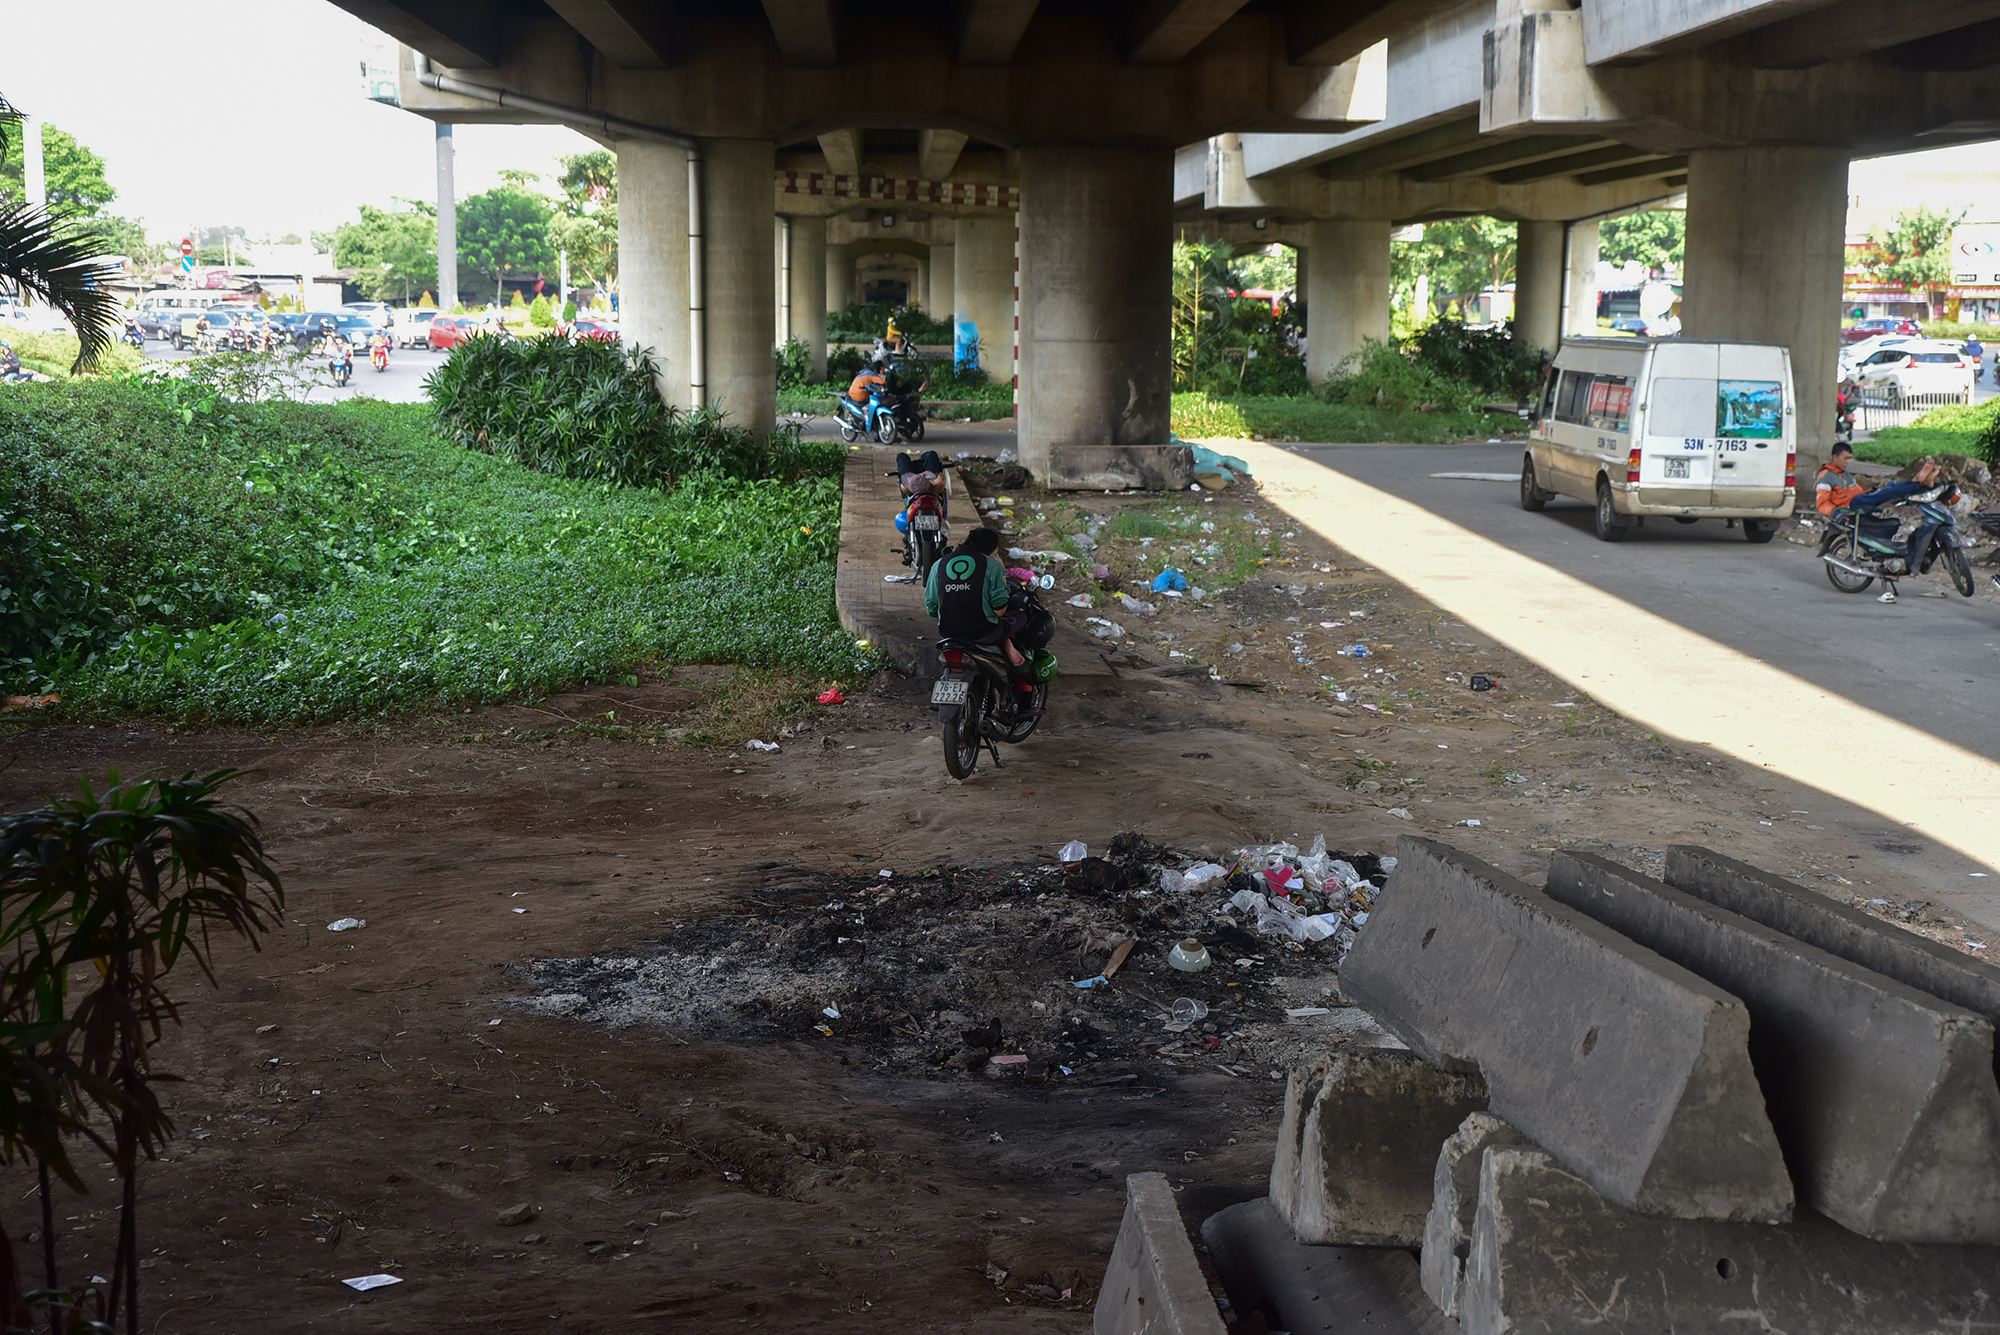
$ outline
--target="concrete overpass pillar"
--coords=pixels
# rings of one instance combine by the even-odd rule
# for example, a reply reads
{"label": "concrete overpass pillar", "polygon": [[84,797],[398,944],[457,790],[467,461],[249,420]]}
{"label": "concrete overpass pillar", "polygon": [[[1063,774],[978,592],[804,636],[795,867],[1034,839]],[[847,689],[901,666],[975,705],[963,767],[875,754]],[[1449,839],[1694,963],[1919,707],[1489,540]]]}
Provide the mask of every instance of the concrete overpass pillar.
{"label": "concrete overpass pillar", "polygon": [[826,285],[829,266],[826,238],[826,219],[819,217],[792,217],[791,221],[790,328],[793,336],[804,339],[812,351],[811,378],[814,384],[824,380],[826,360],[826,318],[829,303]]}
{"label": "concrete overpass pillar", "polygon": [[951,322],[955,311],[955,246],[950,244],[932,244],[929,270],[930,300],[932,304],[927,310],[934,318],[947,323]]}
{"label": "concrete overpass pillar", "polygon": [[1307,374],[1315,384],[1327,379],[1348,355],[1360,351],[1366,338],[1386,342],[1390,336],[1390,223],[1385,220],[1341,220],[1314,220],[1308,224],[1304,295],[1307,306]]}
{"label": "concrete overpass pillar", "polygon": [[844,310],[849,303],[853,283],[854,263],[850,244],[829,244],[825,247],[825,297],[826,309],[829,314]]}
{"label": "concrete overpass pillar", "polygon": [[910,303],[928,314],[932,311],[931,296],[931,261],[929,257],[918,257],[916,261],[917,267],[916,279],[910,297]]}
{"label": "concrete overpass pillar", "polygon": [[1561,222],[1523,221],[1517,225],[1516,283],[1514,324],[1516,336],[1534,348],[1552,353],[1559,346],[1563,313],[1564,227]]}
{"label": "concrete overpass pillar", "polygon": [[1809,480],[1832,441],[1843,276],[1848,156],[1841,148],[1790,146],[1699,150],[1690,155],[1682,327],[1684,337],[1783,344],[1790,347],[1798,441],[1798,476]]}
{"label": "concrete overpass pillar", "polygon": [[1014,373],[1014,220],[1010,217],[960,217],[954,226],[955,293],[959,309],[965,310],[977,327],[981,344],[981,365],[995,383],[1005,383]]}
{"label": "concrete overpass pillar", "polygon": [[1026,146],[1020,152],[1022,201],[1021,216],[1019,451],[1022,463],[1048,486],[1058,488],[1186,487],[1192,472],[1187,447],[1169,444],[1173,152],[1168,147]]}
{"label": "concrete overpass pillar", "polygon": [[1568,230],[1568,261],[1563,334],[1564,338],[1596,335],[1599,331],[1596,318],[1598,303],[1597,268],[1600,250],[1600,222],[1571,223]]}
{"label": "concrete overpass pillar", "polygon": [[685,149],[634,139],[618,140],[616,151],[620,196],[618,221],[620,264],[619,305],[621,340],[625,346],[649,348],[656,364],[658,387],[664,401],[683,408],[691,406],[688,258],[688,169]]}
{"label": "concrete overpass pillar", "polygon": [[775,169],[775,146],[768,140],[718,139],[703,141],[703,217],[705,276],[707,401],[719,405],[736,424],[761,434],[769,433],[775,423],[775,382],[772,353],[775,345],[774,216],[771,206],[771,183]]}

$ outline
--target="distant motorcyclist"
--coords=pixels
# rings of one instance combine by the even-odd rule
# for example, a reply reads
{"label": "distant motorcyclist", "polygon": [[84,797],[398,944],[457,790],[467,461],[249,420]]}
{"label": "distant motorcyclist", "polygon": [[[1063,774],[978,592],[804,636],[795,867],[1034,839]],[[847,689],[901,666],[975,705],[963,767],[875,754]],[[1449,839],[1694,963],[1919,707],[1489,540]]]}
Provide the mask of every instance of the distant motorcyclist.
{"label": "distant motorcyclist", "polygon": [[896,323],[892,315],[887,322],[884,341],[891,353],[897,356],[905,355],[908,350],[907,339]]}
{"label": "distant motorcyclist", "polygon": [[1984,347],[1975,334],[1966,340],[1963,346],[1963,354],[1971,360],[1975,383],[1983,377],[1983,367]]}

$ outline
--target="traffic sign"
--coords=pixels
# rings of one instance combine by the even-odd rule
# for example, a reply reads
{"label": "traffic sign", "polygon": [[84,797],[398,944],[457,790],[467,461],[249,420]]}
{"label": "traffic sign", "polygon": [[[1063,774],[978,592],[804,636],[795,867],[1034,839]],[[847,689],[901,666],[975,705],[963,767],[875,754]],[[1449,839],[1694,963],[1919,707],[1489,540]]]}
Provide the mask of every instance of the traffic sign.
{"label": "traffic sign", "polygon": [[194,250],[194,246],[191,239],[184,238],[180,244],[180,253],[184,256],[191,256]]}

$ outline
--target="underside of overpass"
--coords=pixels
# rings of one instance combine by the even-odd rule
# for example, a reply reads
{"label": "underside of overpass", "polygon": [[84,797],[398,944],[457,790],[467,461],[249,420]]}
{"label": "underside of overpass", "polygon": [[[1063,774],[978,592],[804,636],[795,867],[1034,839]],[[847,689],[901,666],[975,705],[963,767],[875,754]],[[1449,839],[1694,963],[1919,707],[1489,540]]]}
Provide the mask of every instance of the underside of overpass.
{"label": "underside of overpass", "polygon": [[1167,442],[1167,249],[1175,224],[1299,245],[1305,250],[1310,372],[1321,377],[1364,338],[1388,333],[1388,237],[1393,226],[1483,213],[1521,224],[1517,328],[1545,348],[1582,324],[1599,220],[1641,207],[1688,208],[1686,334],[1783,343],[1793,348],[1802,454],[1830,440],[1848,159],[2000,136],[2000,0],[961,0],[900,14],[888,39],[876,14],[829,0],[334,0],[404,43],[403,105],[437,121],[566,122],[619,152],[625,333],[655,349],[669,396],[716,402],[753,427],[773,420],[769,347],[795,334],[824,356],[824,313],[859,295],[864,261],[935,313],[964,312],[977,323],[995,370],[1019,357],[1022,458],[1056,486],[1166,485],[1185,481],[1184,462]]}

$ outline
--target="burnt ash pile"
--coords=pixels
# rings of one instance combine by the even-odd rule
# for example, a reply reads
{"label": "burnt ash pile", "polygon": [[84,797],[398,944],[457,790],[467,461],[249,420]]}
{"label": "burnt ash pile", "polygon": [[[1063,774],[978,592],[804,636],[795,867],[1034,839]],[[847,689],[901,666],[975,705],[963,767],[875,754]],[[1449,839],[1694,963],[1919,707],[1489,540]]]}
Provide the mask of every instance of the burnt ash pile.
{"label": "burnt ash pile", "polygon": [[[844,1062],[895,1075],[949,1069],[1031,1080],[1091,1079],[1148,1083],[1194,1070],[1259,1079],[1367,1020],[1339,996],[1335,971],[1344,939],[1298,941],[1282,931],[1258,935],[1259,915],[1229,905],[1246,888],[1271,889],[1258,864],[1231,856],[1229,877],[1194,888],[1161,873],[1204,863],[1124,834],[1105,857],[1070,865],[947,868],[876,881],[807,872],[756,896],[756,912],[701,919],[627,954],[536,961],[525,969],[534,992],[517,1003],[527,1010],[612,1026],[657,1025],[686,1040],[836,1044]],[[1168,953],[1187,939],[1199,942],[1210,962],[1198,973],[1173,968]],[[1381,863],[1369,854],[1336,854],[1363,874],[1381,877]]]}

